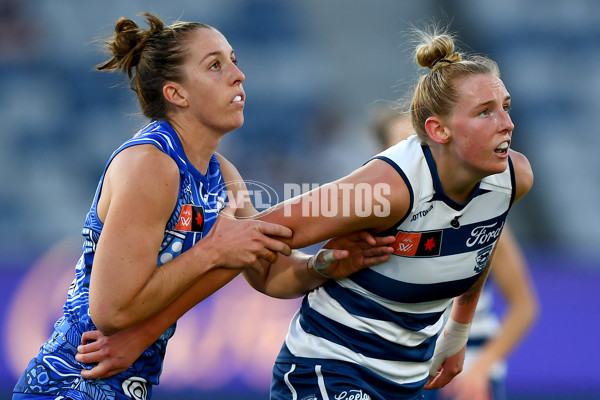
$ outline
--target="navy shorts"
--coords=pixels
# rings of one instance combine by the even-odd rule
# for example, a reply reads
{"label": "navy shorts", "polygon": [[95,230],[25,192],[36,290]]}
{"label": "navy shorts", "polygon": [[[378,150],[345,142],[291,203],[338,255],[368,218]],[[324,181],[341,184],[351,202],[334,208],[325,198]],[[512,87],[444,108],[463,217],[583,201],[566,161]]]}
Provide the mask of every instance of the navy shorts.
{"label": "navy shorts", "polygon": [[289,363],[276,363],[273,370],[273,377],[271,385],[270,400],[387,400],[391,399],[406,400],[421,400],[423,396],[423,386],[427,380],[408,385],[398,385],[375,374],[359,366],[348,363],[326,361],[326,364],[320,365]]}

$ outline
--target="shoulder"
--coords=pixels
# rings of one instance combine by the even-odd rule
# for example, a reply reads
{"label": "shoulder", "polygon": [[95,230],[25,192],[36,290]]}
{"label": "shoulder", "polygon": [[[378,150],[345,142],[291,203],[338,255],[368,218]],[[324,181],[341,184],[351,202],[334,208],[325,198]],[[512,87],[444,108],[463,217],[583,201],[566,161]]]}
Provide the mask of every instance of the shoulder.
{"label": "shoulder", "polygon": [[[135,204],[136,210],[150,217],[157,215],[161,217],[170,213],[175,205],[178,196],[180,179],[179,168],[173,159],[153,145],[145,144],[125,148],[114,157],[107,169],[98,204],[98,215],[103,222],[110,208],[114,214],[119,212],[124,215],[131,211],[131,205]],[[152,201],[139,201],[139,199],[152,199]]]}
{"label": "shoulder", "polygon": [[178,166],[170,156],[152,144],[140,144],[134,146],[128,147],[119,152],[112,161],[108,169],[119,169],[122,173],[127,174],[133,173],[152,176],[156,174],[156,176],[179,176],[179,171]]}
{"label": "shoulder", "polygon": [[516,201],[525,195],[529,191],[533,184],[534,177],[531,165],[526,156],[511,149],[510,152],[510,157],[513,165],[515,176],[516,193],[515,200]]}
{"label": "shoulder", "polygon": [[109,188],[116,189],[120,192],[131,193],[139,196],[148,195],[155,200],[163,194],[169,198],[176,197],[179,190],[180,173],[177,164],[171,157],[149,143],[126,148],[117,154],[108,167],[105,182]]}

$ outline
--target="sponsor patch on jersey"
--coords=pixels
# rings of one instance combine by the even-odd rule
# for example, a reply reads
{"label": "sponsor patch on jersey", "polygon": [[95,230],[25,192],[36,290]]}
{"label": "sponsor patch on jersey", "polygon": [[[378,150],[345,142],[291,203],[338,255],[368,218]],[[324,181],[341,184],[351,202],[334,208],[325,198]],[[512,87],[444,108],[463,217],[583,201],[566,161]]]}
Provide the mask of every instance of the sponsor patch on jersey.
{"label": "sponsor patch on jersey", "polygon": [[195,232],[202,232],[204,227],[204,210],[202,206],[199,206],[188,204],[183,205],[180,213],[178,222],[174,229],[178,231]]}
{"label": "sponsor patch on jersey", "polygon": [[394,248],[394,253],[402,256],[415,257],[422,257],[439,256],[441,251],[442,231],[438,230],[439,231],[419,232],[409,232],[399,231],[396,236],[396,240],[393,246]]}

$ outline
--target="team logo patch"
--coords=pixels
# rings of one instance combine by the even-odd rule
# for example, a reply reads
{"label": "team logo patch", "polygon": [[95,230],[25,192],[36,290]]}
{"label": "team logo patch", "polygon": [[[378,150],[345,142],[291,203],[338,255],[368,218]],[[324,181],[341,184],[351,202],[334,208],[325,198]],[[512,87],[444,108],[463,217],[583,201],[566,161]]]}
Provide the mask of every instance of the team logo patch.
{"label": "team logo patch", "polygon": [[199,206],[188,204],[183,205],[179,215],[179,219],[177,224],[174,229],[178,231],[195,232],[202,232],[204,227],[204,210],[202,206]]}
{"label": "team logo patch", "polygon": [[441,251],[442,232],[440,229],[439,231],[421,232],[420,233],[399,231],[396,236],[396,240],[393,246],[395,254],[411,257],[422,257],[439,256]]}
{"label": "team logo patch", "polygon": [[125,395],[130,398],[134,400],[146,400],[148,395],[147,382],[144,378],[136,377],[131,377],[126,380],[122,382],[122,388]]}
{"label": "team logo patch", "polygon": [[474,269],[475,272],[480,273],[485,267],[491,255],[494,245],[490,245],[478,251],[476,257],[476,265]]}

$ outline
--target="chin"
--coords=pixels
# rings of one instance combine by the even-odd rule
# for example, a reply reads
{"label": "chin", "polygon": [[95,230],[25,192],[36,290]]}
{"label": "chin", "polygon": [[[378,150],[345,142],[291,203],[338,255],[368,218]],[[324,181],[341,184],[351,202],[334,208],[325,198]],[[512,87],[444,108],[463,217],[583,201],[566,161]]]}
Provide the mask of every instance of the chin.
{"label": "chin", "polygon": [[243,126],[244,122],[244,117],[237,119],[230,124],[226,129],[227,132],[230,132],[239,128]]}
{"label": "chin", "polygon": [[496,174],[504,172],[508,167],[508,161],[509,160],[505,159],[495,165],[492,169],[491,175],[492,174]]}

